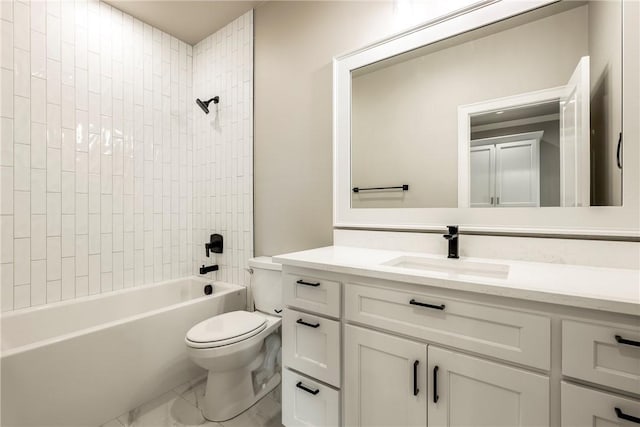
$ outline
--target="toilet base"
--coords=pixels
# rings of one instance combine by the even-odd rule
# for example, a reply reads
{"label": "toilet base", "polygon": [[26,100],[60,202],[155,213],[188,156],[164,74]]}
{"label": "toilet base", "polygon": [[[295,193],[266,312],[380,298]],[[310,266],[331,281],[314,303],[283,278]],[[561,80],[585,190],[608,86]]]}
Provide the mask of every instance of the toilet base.
{"label": "toilet base", "polygon": [[249,408],[273,389],[280,383],[281,377],[280,373],[275,373],[260,390],[254,392],[251,370],[246,368],[234,371],[226,372],[209,372],[207,380],[206,388],[202,410],[202,414],[207,420],[219,422],[226,421],[237,416]]}

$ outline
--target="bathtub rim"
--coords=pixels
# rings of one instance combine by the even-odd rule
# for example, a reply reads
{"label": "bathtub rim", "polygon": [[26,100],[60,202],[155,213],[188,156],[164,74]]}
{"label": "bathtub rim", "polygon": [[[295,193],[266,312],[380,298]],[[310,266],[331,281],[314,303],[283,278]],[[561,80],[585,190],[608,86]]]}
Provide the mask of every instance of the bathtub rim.
{"label": "bathtub rim", "polygon": [[227,287],[222,292],[205,295],[177,303],[146,311],[89,327],[76,330],[6,350],[0,350],[0,360],[47,345],[55,344],[74,337],[96,332],[110,327],[114,327],[129,322],[152,316],[160,313],[174,310],[203,301],[244,289],[246,290],[245,286],[234,284],[227,282],[209,279],[197,276],[186,276],[186,277],[159,282],[146,284],[104,293],[96,294],[85,297],[71,299],[43,305],[5,312],[0,315],[0,323],[7,317],[14,317],[21,314],[35,312],[54,307],[58,308],[68,305],[90,301],[111,296],[129,293],[133,291],[166,285],[188,279],[194,279],[204,283],[221,284]]}

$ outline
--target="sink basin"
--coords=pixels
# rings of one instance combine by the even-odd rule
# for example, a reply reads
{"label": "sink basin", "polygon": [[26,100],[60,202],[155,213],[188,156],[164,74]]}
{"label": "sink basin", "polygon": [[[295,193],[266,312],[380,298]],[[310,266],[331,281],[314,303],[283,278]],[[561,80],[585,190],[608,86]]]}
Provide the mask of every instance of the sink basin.
{"label": "sink basin", "polygon": [[381,265],[418,270],[448,273],[452,275],[463,275],[505,279],[508,277],[509,269],[509,265],[467,261],[454,259],[444,259],[410,256],[401,256],[381,264]]}

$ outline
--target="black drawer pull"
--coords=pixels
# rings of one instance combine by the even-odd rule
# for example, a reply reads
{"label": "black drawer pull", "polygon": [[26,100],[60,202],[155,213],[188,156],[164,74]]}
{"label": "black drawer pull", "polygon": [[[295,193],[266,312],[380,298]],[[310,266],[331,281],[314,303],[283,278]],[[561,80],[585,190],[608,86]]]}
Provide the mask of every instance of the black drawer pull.
{"label": "black drawer pull", "polygon": [[283,310],[282,309],[278,310],[279,309],[274,309],[274,311],[276,314],[280,314]]}
{"label": "black drawer pull", "polygon": [[418,383],[418,368],[419,362],[420,361],[416,360],[413,365],[413,396],[417,396],[419,392]]}
{"label": "black drawer pull", "polygon": [[437,387],[437,382],[439,367],[436,365],[433,369],[433,403],[437,403],[439,399]]}
{"label": "black drawer pull", "polygon": [[615,335],[615,339],[618,343],[628,345],[639,347],[640,347],[640,341],[629,340],[624,338],[619,335]]}
{"label": "black drawer pull", "polygon": [[439,305],[435,305],[426,303],[422,303],[415,300],[416,299],[411,299],[409,303],[409,304],[428,308],[440,310],[444,310],[445,309],[445,305],[443,304]]}
{"label": "black drawer pull", "polygon": [[621,409],[617,407],[614,408],[614,409],[618,418],[640,424],[640,418],[630,415],[623,413]]}
{"label": "black drawer pull", "polygon": [[306,387],[302,382],[298,382],[296,385],[296,387],[301,389],[313,395],[317,395],[318,394],[320,390],[318,389],[313,390],[313,389]]}
{"label": "black drawer pull", "polygon": [[317,328],[321,325],[318,323],[314,324],[308,323],[302,320],[303,319],[298,319],[296,322],[296,323],[307,326],[313,328]]}
{"label": "black drawer pull", "polygon": [[296,281],[297,284],[309,286],[316,287],[320,286],[321,283],[320,282],[316,282],[314,283],[305,281],[301,279]]}

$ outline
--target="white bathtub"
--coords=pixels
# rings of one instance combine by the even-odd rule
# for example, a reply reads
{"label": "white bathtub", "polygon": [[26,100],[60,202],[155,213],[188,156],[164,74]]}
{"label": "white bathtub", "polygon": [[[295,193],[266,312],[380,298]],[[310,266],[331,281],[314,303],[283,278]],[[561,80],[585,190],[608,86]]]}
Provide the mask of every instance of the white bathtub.
{"label": "white bathtub", "polygon": [[[1,318],[1,396],[0,425],[5,426],[99,425],[203,373],[187,356],[184,337],[189,327],[213,315],[245,308],[246,292],[244,287],[192,277],[129,289],[106,294],[3,314]],[[213,295],[204,295],[204,286],[213,283]]]}

